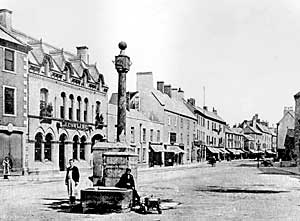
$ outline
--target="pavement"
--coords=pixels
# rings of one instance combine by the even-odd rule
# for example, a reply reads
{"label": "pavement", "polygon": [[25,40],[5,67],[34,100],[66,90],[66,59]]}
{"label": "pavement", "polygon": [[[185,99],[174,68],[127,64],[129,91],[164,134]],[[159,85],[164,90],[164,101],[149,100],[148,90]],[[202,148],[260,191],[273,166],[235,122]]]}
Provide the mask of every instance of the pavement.
{"label": "pavement", "polygon": [[[13,175],[9,177],[9,180],[4,180],[1,176],[0,181],[0,186],[3,185],[7,185],[9,182],[9,185],[16,185],[33,183],[46,181],[57,182],[63,180],[66,174],[65,170],[60,172],[52,173],[39,174],[23,175]],[[194,163],[187,164],[170,166],[166,167],[146,167],[138,168],[138,174],[147,172],[166,171],[164,172],[178,170],[188,168],[207,167],[209,166],[206,161]],[[91,177],[93,173],[92,169],[88,170],[80,171],[81,176],[86,178]]]}

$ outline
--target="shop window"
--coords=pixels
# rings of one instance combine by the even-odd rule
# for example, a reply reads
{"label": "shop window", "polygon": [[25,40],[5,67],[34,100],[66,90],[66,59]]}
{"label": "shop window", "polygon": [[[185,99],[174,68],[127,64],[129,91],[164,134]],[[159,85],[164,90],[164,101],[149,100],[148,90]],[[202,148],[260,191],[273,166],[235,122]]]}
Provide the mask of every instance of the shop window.
{"label": "shop window", "polygon": [[13,50],[5,49],[4,64],[4,68],[5,70],[14,72],[15,70],[15,52]]}
{"label": "shop window", "polygon": [[16,88],[11,87],[7,86],[4,86],[3,91],[4,89],[4,97],[3,101],[4,103],[4,114],[7,115],[16,115]]}
{"label": "shop window", "polygon": [[44,157],[45,161],[51,161],[52,144],[52,142],[53,138],[51,134],[47,134],[45,140],[44,153]]}
{"label": "shop window", "polygon": [[43,134],[39,133],[35,136],[35,153],[34,157],[35,161],[42,161],[42,135]]}

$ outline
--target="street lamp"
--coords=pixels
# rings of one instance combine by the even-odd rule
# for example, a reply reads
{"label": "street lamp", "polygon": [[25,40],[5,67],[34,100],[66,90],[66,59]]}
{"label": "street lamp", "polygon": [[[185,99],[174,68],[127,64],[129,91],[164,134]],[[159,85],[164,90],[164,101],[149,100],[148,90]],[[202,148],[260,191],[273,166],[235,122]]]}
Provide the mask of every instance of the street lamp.
{"label": "street lamp", "polygon": [[258,150],[257,157],[257,168],[259,168],[259,164],[260,154],[260,145],[261,145],[259,140],[258,139],[257,146],[257,152]]}

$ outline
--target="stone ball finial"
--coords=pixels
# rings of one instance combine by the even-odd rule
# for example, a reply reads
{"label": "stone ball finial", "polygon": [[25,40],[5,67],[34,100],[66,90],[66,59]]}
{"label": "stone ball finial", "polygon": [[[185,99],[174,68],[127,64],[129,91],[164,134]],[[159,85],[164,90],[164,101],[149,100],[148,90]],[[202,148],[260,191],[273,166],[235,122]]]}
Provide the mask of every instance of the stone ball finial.
{"label": "stone ball finial", "polygon": [[118,44],[119,49],[121,50],[125,50],[127,47],[127,46],[126,42],[122,41]]}

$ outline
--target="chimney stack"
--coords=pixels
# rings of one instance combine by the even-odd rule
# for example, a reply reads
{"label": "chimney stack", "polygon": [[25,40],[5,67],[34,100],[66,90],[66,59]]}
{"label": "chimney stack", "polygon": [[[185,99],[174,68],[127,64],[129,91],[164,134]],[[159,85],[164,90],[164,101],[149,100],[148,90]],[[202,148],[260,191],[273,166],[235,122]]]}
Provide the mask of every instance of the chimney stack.
{"label": "chimney stack", "polygon": [[252,123],[253,127],[256,128],[256,124],[258,119],[258,114],[256,114],[253,116]]}
{"label": "chimney stack", "polygon": [[184,99],[184,92],[180,87],[178,90],[178,99]]}
{"label": "chimney stack", "polygon": [[4,27],[8,30],[11,31],[12,25],[12,11],[11,11],[7,9],[0,9],[0,25]]}
{"label": "chimney stack", "polygon": [[163,93],[164,93],[164,82],[162,81],[157,81],[157,90]]}
{"label": "chimney stack", "polygon": [[178,99],[178,89],[176,88],[172,88],[171,90],[171,94],[172,98]]}
{"label": "chimney stack", "polygon": [[171,92],[171,85],[164,85],[164,93],[166,94],[171,98],[172,97]]}
{"label": "chimney stack", "polygon": [[213,113],[217,114],[217,110],[213,107]]}
{"label": "chimney stack", "polygon": [[193,106],[195,106],[195,99],[194,98],[190,98],[186,101]]}
{"label": "chimney stack", "polygon": [[88,47],[86,46],[80,46],[76,47],[77,49],[77,56],[87,64],[89,64],[89,60]]}

